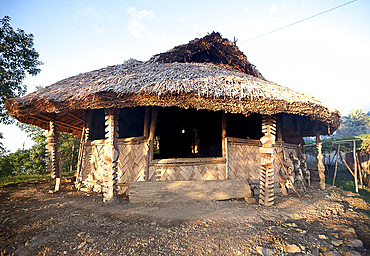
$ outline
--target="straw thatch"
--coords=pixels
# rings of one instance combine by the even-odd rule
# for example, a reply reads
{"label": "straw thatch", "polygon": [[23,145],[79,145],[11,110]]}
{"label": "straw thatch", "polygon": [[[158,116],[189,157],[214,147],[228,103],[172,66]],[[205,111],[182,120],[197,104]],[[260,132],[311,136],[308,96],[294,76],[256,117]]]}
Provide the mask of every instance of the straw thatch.
{"label": "straw thatch", "polygon": [[176,106],[182,108],[206,109],[214,111],[222,110],[227,112],[244,114],[257,113],[268,115],[283,113],[295,114],[306,117],[319,129],[321,134],[331,133],[338,128],[340,116],[338,111],[327,108],[313,97],[287,88],[265,80],[262,76],[240,51],[230,41],[223,39],[217,32],[203,38],[194,40],[186,45],[179,46],[168,52],[153,56],[150,60],[145,62],[135,61],[119,65],[112,66],[71,77],[60,81],[50,86],[20,98],[11,99],[6,103],[6,107],[11,115],[22,122],[36,125],[48,129],[47,121],[52,119],[57,121],[61,131],[67,132],[79,135],[82,129],[84,114],[83,110],[115,107],[120,108],[138,106],[158,106],[165,107]]}

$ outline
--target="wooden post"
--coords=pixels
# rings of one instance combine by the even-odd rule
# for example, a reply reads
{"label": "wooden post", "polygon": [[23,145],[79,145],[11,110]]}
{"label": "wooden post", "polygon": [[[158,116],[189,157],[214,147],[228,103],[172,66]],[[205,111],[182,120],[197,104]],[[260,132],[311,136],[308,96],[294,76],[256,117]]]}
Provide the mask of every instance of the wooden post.
{"label": "wooden post", "polygon": [[145,107],[145,111],[144,126],[144,132],[143,136],[146,138],[148,138],[149,130],[150,113],[150,109],[149,107]]}
{"label": "wooden post", "polygon": [[146,180],[148,181],[150,176],[149,173],[150,163],[151,163],[153,159],[154,145],[155,132],[157,120],[157,115],[158,111],[156,107],[153,107],[152,110],[151,122],[149,132],[149,148],[148,157],[147,161],[148,161],[147,165],[147,169]]}
{"label": "wooden post", "polygon": [[228,162],[227,142],[226,131],[227,123],[226,118],[226,114],[223,110],[222,112],[222,157],[226,159],[225,177],[226,181],[227,180],[229,179]]}
{"label": "wooden post", "polygon": [[325,167],[323,163],[322,145],[322,144],[319,133],[318,135],[317,133],[316,138],[317,156],[318,163],[317,164],[319,176],[320,182],[320,188],[323,190],[325,190]]}
{"label": "wooden post", "polygon": [[260,185],[259,204],[267,206],[270,206],[274,204],[274,167],[273,160],[275,139],[276,129],[276,121],[275,116],[262,116],[262,131],[264,135],[260,140],[262,144],[262,147],[260,147],[261,160],[260,175]]}
{"label": "wooden post", "polygon": [[92,116],[93,112],[91,110],[89,111],[85,111],[85,116],[84,125],[81,137],[80,144],[78,160],[77,169],[76,183],[75,185],[78,190],[81,187],[82,183],[82,173],[84,168],[83,163],[84,165],[85,152],[85,148],[86,144],[89,139],[90,129],[92,121]]}
{"label": "wooden post", "polygon": [[335,184],[336,175],[337,173],[338,163],[340,151],[340,143],[338,143],[338,150],[336,158],[336,162],[334,175],[333,180],[333,187]]}
{"label": "wooden post", "polygon": [[353,149],[354,165],[354,172],[355,188],[356,194],[358,194],[358,185],[357,172],[357,168],[356,153],[356,143],[354,139],[353,142]]}
{"label": "wooden post", "polygon": [[222,113],[222,157],[226,157],[226,128],[227,123],[226,120],[226,115],[224,111]]}
{"label": "wooden post", "polygon": [[51,174],[51,178],[55,179],[56,181],[55,187],[55,191],[59,191],[60,187],[60,180],[62,176],[61,170],[60,153],[58,152],[59,146],[59,134],[57,131],[54,121],[50,121],[49,124],[49,131],[46,136],[47,138],[46,142],[48,143],[46,147],[50,157],[50,166],[49,166]]}
{"label": "wooden post", "polygon": [[117,195],[118,171],[118,159],[119,155],[118,144],[118,123],[119,109],[113,108],[105,109],[105,127],[106,125],[105,133],[106,131],[105,138],[104,161],[105,161],[103,177],[103,203],[111,203],[116,199]]}

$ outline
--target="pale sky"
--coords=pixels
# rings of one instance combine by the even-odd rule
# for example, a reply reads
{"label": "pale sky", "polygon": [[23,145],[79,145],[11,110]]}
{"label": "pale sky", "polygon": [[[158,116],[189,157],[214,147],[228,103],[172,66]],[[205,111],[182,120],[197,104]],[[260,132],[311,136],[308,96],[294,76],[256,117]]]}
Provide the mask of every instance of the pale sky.
{"label": "pale sky", "polygon": [[[359,0],[342,7],[268,35],[249,41],[250,39],[325,11],[348,2],[350,0],[314,0],[308,1],[284,0],[234,1],[214,0],[210,1],[192,0],[181,1],[169,0],[165,1],[115,0],[65,0],[61,1],[47,0],[0,0],[0,17],[10,16],[12,28],[21,28],[35,36],[35,47],[43,64],[41,73],[35,77],[28,77],[25,81],[30,92],[34,91],[36,86],[47,86],[62,79],[85,72],[121,63],[125,60],[132,58],[145,61],[155,54],[165,51],[216,30],[224,37],[230,40],[237,39],[237,46],[268,80],[301,92],[309,93],[329,107],[338,109],[342,115],[347,115],[351,109],[361,109],[366,112],[370,111],[370,1]],[[0,130],[5,136],[3,143],[8,150],[14,151],[24,145],[26,149],[33,144],[17,127],[0,125]]]}

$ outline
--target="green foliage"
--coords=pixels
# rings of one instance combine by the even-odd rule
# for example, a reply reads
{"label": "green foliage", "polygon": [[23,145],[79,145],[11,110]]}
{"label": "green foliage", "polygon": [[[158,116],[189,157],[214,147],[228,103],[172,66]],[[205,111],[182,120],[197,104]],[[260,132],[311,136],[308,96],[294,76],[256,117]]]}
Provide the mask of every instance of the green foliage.
{"label": "green foliage", "polygon": [[345,116],[341,119],[343,120],[342,125],[345,127],[357,127],[366,125],[369,126],[370,124],[370,116],[364,113],[363,113],[361,109],[356,109],[351,110],[348,116]]}
{"label": "green foliage", "polygon": [[48,174],[27,174],[29,175],[22,174],[24,175],[20,175],[10,176],[0,177],[0,186],[11,184],[15,184],[17,183],[29,181],[40,180],[50,178],[50,175]]}
{"label": "green foliage", "polygon": [[[45,147],[47,143],[46,142],[45,130],[32,125],[17,123],[17,125],[21,130],[26,132],[28,137],[29,137],[36,143],[29,149],[19,149],[17,152],[6,155],[0,156],[0,177],[12,175],[33,174],[42,174],[47,172],[47,167],[49,160]],[[60,134],[60,147],[59,151],[61,155],[62,168],[62,172],[69,172],[73,170],[76,170],[78,154],[79,139],[67,134]]]}
{"label": "green foliage", "polygon": [[76,137],[71,136],[71,135],[62,133],[64,134],[60,134],[60,147],[59,151],[61,155],[62,167],[62,172],[67,172],[78,169],[77,168],[78,156],[79,147],[79,143],[80,139]]}
{"label": "green foliage", "polygon": [[361,147],[360,148],[365,151],[368,152],[370,152],[370,134],[364,134],[359,137],[362,139]]}
{"label": "green foliage", "polygon": [[17,97],[24,95],[26,91],[26,85],[21,85],[26,76],[26,72],[31,75],[37,75],[41,70],[37,67],[43,63],[38,60],[39,55],[33,47],[33,40],[34,38],[32,34],[27,34],[21,29],[14,30],[10,25],[11,17],[6,16],[2,19],[0,19],[0,95],[0,123],[11,123],[12,121],[8,115],[4,107],[5,101],[10,98]]}
{"label": "green foliage", "polygon": [[[329,154],[338,150],[338,146],[337,144],[333,144],[333,142],[337,141],[346,140],[357,139],[357,137],[353,136],[346,136],[341,138],[329,137],[322,140],[322,146],[323,144],[322,150],[323,154]],[[352,152],[353,148],[353,146],[352,142],[348,142],[350,143],[341,144],[341,152]],[[306,153],[310,154],[311,155],[317,155],[317,150],[315,146],[310,146],[305,148]],[[310,141],[305,144],[308,145],[316,143],[316,141]],[[360,143],[357,143],[357,148],[360,148]]]}

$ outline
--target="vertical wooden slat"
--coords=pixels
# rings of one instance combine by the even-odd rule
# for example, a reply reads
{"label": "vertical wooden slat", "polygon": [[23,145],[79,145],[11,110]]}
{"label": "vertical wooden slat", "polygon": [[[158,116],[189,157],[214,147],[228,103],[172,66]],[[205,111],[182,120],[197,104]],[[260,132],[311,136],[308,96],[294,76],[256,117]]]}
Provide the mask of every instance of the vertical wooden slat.
{"label": "vertical wooden slat", "polygon": [[316,138],[317,156],[318,163],[317,164],[319,176],[320,182],[319,181],[321,190],[325,190],[325,167],[323,163],[322,145],[322,144],[319,133],[318,135],[317,133]]}
{"label": "vertical wooden slat", "polygon": [[150,163],[153,159],[154,144],[155,132],[157,121],[157,114],[158,112],[156,107],[153,107],[152,112],[150,128],[149,133],[149,145],[148,164],[148,168],[147,173],[148,173],[147,177],[149,177],[149,167]]}
{"label": "vertical wooden slat", "polygon": [[357,168],[356,153],[356,142],[357,141],[353,140],[353,149],[354,165],[354,173],[355,187],[355,191],[357,195],[358,193],[358,189]]}
{"label": "vertical wooden slat", "polygon": [[146,138],[148,138],[149,133],[149,129],[150,115],[150,109],[149,107],[145,107],[145,111],[144,124],[144,131],[143,136]]}
{"label": "vertical wooden slat", "polygon": [[86,144],[89,138],[91,124],[92,122],[92,112],[91,110],[89,111],[85,111],[85,116],[84,125],[80,142],[79,154],[78,159],[77,171],[76,184],[76,188],[80,188],[82,184],[82,173],[84,169],[84,160],[86,156],[86,152],[85,147],[86,149]]}
{"label": "vertical wooden slat", "polygon": [[228,164],[228,159],[227,144],[226,129],[227,127],[226,114],[223,110],[222,115],[222,157],[226,158],[225,179],[229,179]]}
{"label": "vertical wooden slat", "polygon": [[262,147],[260,147],[261,160],[260,175],[260,186],[259,203],[266,206],[270,206],[274,204],[274,153],[274,149],[276,129],[276,121],[275,116],[263,116],[262,121],[262,131],[264,135],[261,139]]}
{"label": "vertical wooden slat", "polygon": [[118,142],[118,119],[119,109],[113,108],[109,109],[105,109],[105,127],[106,125],[105,133],[105,150],[103,159],[104,163],[103,170],[103,203],[109,203],[113,202],[117,195],[118,172],[117,163],[119,155]]}

